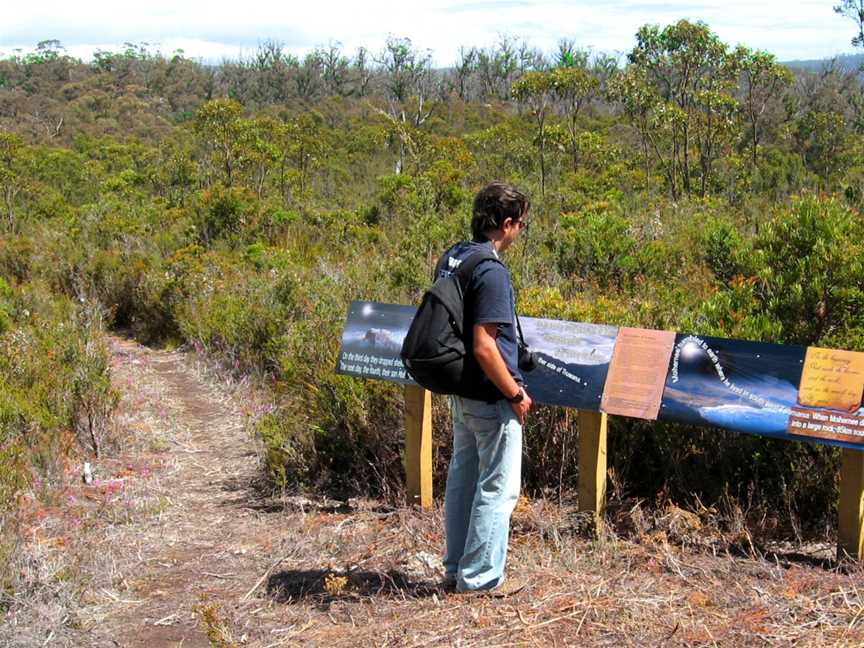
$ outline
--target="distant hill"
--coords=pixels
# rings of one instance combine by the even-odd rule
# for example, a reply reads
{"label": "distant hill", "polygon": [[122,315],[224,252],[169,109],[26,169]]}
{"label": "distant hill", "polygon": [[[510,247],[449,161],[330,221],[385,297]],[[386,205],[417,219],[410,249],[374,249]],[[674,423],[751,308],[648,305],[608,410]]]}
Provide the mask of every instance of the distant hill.
{"label": "distant hill", "polygon": [[859,70],[864,63],[864,54],[843,54],[831,59],[803,60],[783,61],[782,63],[791,68],[800,70],[819,71],[823,69],[833,61],[844,70],[849,71],[854,71]]}

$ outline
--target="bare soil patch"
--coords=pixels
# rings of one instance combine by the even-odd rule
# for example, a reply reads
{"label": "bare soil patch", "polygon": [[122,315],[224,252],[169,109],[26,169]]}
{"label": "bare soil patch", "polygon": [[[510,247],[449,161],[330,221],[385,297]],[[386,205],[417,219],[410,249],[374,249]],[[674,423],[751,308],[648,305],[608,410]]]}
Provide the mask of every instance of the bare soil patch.
{"label": "bare soil patch", "polygon": [[615,528],[595,540],[579,532],[580,520],[570,509],[541,501],[521,501],[514,520],[509,570],[528,583],[521,592],[504,599],[452,594],[440,587],[441,511],[391,507],[370,500],[337,502],[319,498],[265,497],[255,487],[259,473],[255,443],[248,433],[248,419],[265,405],[247,384],[226,385],[202,368],[191,354],[144,348],[128,340],[113,338],[113,377],[123,396],[118,420],[126,439],[121,457],[97,464],[97,480],[90,486],[71,482],[57,506],[31,515],[33,560],[73,567],[62,605],[45,594],[28,610],[23,605],[7,614],[0,632],[0,645],[153,646],[612,646],[855,646],[864,645],[864,579],[858,566],[839,566],[819,555],[738,555],[694,514],[672,507],[652,525],[641,524],[638,510],[621,512]]}

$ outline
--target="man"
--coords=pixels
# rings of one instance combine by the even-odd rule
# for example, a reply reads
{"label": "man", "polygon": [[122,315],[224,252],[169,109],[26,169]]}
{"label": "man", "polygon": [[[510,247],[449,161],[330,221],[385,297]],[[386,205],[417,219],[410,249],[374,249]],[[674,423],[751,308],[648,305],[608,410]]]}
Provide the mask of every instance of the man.
{"label": "man", "polygon": [[[514,296],[509,273],[504,265],[491,260],[482,262],[475,268],[465,296],[466,321],[471,323],[473,355],[488,382],[487,401],[452,396],[453,453],[448,473],[445,498],[446,552],[444,562],[447,581],[459,591],[492,590],[503,591],[510,518],[520,491],[522,428],[533,401],[523,388],[523,379],[518,366],[518,344]],[[524,194],[503,183],[495,182],[482,189],[476,196],[473,207],[472,240],[459,243],[446,252],[439,265],[439,273],[447,273],[471,255],[485,249],[496,256],[507,249],[527,226],[529,202]]]}

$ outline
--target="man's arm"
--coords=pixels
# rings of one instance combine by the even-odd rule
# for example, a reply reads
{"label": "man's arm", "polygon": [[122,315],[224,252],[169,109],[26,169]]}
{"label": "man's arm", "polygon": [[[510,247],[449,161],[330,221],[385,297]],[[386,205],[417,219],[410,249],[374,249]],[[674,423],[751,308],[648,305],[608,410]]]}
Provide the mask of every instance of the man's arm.
{"label": "man's arm", "polygon": [[[501,393],[508,397],[514,397],[522,388],[511,375],[497,345],[498,325],[493,323],[485,323],[483,324],[475,324],[473,328],[473,351],[480,367]],[[525,396],[521,402],[510,404],[522,424],[533,402],[525,391]]]}

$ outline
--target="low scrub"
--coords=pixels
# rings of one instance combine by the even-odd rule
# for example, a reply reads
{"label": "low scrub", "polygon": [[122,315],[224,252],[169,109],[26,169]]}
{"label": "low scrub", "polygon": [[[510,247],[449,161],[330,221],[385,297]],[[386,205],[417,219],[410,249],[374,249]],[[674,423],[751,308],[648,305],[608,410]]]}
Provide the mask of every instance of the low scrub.
{"label": "low scrub", "polygon": [[111,442],[109,421],[116,402],[116,394],[111,386],[101,310],[95,303],[77,304],[65,298],[59,298],[37,283],[16,289],[0,278],[0,312],[5,330],[0,333],[0,511],[14,508],[15,496],[35,478],[44,483],[56,482],[60,478],[62,465],[69,457],[84,453],[98,454]]}

